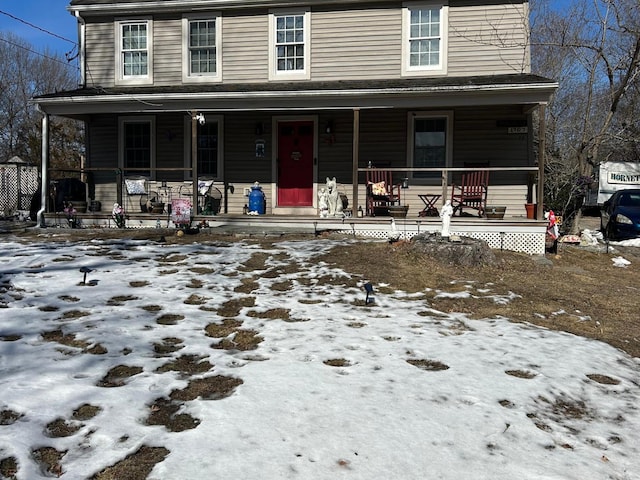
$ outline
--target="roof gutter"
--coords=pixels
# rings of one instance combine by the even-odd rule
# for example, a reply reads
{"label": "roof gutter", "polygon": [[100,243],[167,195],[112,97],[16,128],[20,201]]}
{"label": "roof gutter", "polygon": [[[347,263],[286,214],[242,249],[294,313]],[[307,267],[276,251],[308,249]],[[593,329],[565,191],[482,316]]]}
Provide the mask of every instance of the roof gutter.
{"label": "roof gutter", "polygon": [[[82,5],[71,5],[66,8],[71,12],[82,12],[94,14],[153,13],[173,11],[185,12],[184,11],[237,9],[258,8],[272,8],[293,7],[336,4],[345,4],[345,0],[163,0],[154,0],[156,1],[123,3],[111,2],[106,4],[98,3]],[[381,3],[387,0],[350,0],[348,4],[362,4]]]}

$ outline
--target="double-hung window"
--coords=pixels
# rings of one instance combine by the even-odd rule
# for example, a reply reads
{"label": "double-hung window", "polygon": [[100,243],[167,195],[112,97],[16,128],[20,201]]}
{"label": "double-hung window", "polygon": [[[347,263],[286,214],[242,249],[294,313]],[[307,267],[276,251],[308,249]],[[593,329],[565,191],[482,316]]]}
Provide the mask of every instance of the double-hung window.
{"label": "double-hung window", "polygon": [[306,11],[298,12],[270,12],[270,40],[269,44],[270,52],[270,79],[310,79],[310,12]]}
{"label": "double-hung window", "polygon": [[[221,156],[222,154],[222,139],[223,117],[204,113],[205,119],[204,123],[198,122],[196,126],[197,156],[197,171],[198,177],[214,177],[220,180],[223,176]],[[191,169],[192,137],[191,132],[192,124],[190,118],[185,118],[185,122],[184,126],[185,132],[184,144],[185,148],[184,154],[185,180],[192,180]]]}
{"label": "double-hung window", "polygon": [[[451,112],[410,112],[408,125],[410,129],[409,133],[411,161],[413,168],[443,168],[451,165],[451,125],[453,116]],[[442,176],[440,171],[413,172],[413,179],[435,179],[438,184]]]}
{"label": "double-hung window", "polygon": [[155,165],[155,153],[154,149],[155,141],[155,124],[154,117],[148,116],[140,117],[120,117],[119,122],[119,142],[120,148],[119,163],[120,167],[124,169],[126,175],[143,175],[149,177],[153,176],[153,169]]}
{"label": "double-hung window", "polygon": [[221,38],[220,17],[216,15],[194,16],[183,17],[183,81],[188,82],[210,82],[221,81],[220,65],[221,51],[220,53]]}
{"label": "double-hung window", "polygon": [[148,19],[138,19],[134,20],[120,20],[115,22],[117,43],[116,54],[116,84],[149,84],[153,82],[152,47],[152,22]]}
{"label": "double-hung window", "polygon": [[447,60],[446,56],[447,50],[448,7],[440,3],[408,3],[403,6],[403,55],[402,74],[408,76],[413,75],[446,74]]}

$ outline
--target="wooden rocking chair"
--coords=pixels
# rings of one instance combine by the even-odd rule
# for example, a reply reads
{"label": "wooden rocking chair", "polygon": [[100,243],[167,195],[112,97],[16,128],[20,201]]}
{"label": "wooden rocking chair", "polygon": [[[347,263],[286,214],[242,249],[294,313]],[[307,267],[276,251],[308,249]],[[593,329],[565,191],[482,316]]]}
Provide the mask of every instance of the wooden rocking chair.
{"label": "wooden rocking chair", "polygon": [[454,210],[454,216],[459,210],[459,215],[463,215],[463,208],[471,208],[478,211],[478,216],[482,216],[486,209],[488,187],[489,171],[474,171],[463,174],[459,185],[454,184],[452,188],[451,204]]}
{"label": "wooden rocking chair", "polygon": [[377,169],[373,169],[366,172],[366,214],[369,216],[384,215],[388,215],[388,207],[394,205],[400,205],[401,184],[393,184],[392,175],[392,171]]}

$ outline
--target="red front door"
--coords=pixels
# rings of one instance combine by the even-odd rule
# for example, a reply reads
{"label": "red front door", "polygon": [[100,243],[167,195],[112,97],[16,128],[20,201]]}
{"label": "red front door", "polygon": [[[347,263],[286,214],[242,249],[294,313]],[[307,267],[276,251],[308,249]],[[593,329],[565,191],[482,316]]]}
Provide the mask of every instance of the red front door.
{"label": "red front door", "polygon": [[314,123],[310,121],[283,121],[278,123],[278,178],[277,201],[279,207],[300,207],[313,205],[314,143]]}

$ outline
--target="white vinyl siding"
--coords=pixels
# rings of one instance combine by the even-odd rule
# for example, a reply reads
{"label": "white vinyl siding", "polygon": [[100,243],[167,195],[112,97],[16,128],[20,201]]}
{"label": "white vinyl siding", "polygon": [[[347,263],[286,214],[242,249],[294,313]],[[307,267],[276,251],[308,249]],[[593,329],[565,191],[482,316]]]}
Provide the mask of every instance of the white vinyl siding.
{"label": "white vinyl siding", "polygon": [[209,14],[194,16],[184,16],[182,23],[182,56],[183,82],[212,82],[221,81],[221,61],[222,56],[221,47],[221,16]]}
{"label": "white vinyl siding", "polygon": [[309,79],[311,70],[310,64],[311,60],[311,11],[273,11],[269,13],[269,80],[284,80]]}
{"label": "white vinyl siding", "polygon": [[120,19],[115,21],[116,53],[116,83],[122,85],[149,84],[153,83],[153,28],[151,19]]}

